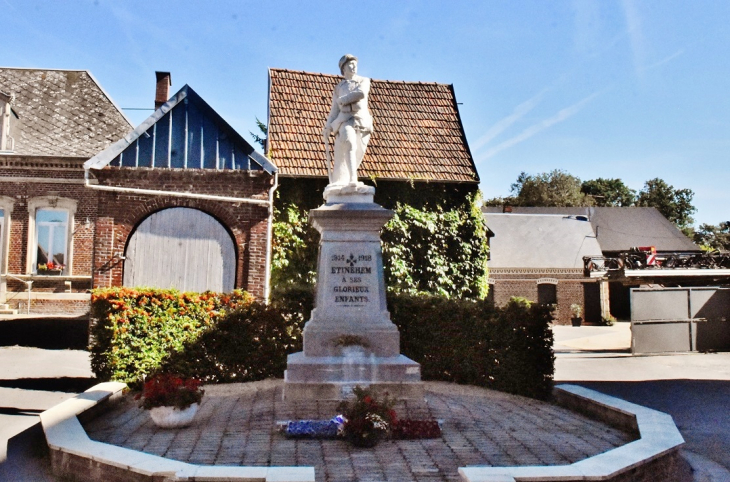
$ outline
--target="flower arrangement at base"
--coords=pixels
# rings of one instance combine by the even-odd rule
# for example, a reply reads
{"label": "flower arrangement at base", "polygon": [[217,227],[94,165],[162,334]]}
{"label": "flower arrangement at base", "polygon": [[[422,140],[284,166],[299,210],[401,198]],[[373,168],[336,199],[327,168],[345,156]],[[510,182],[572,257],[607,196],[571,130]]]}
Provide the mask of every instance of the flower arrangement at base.
{"label": "flower arrangement at base", "polygon": [[201,382],[195,379],[185,379],[169,374],[159,374],[145,382],[142,393],[138,394],[135,399],[143,399],[139,407],[149,410],[153,421],[159,426],[166,428],[182,427],[191,424],[205,391],[200,388]]}
{"label": "flower arrangement at base", "polygon": [[397,421],[392,428],[392,438],[403,440],[420,439],[437,438],[441,436],[442,432],[438,421],[434,420],[403,419]]}
{"label": "flower arrangement at base", "polygon": [[367,388],[357,386],[352,390],[355,398],[349,401],[342,402],[339,407],[342,414],[343,420],[341,431],[343,437],[355,446],[362,447],[374,447],[380,439],[388,435],[392,426],[397,420],[395,411],[393,409],[394,402],[386,395],[381,401]]}

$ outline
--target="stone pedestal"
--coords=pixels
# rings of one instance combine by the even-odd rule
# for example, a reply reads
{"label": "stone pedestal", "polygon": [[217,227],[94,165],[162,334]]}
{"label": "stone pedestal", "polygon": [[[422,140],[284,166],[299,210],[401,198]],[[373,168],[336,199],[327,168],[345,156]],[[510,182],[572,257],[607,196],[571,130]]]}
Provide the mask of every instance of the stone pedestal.
{"label": "stone pedestal", "polygon": [[286,399],[346,399],[355,385],[368,386],[379,392],[387,391],[392,396],[398,398],[418,398],[423,396],[419,364],[400,354],[398,329],[391,321],[386,304],[381,245],[379,233],[384,224],[392,217],[392,212],[372,202],[373,187],[345,192],[330,192],[325,205],[310,212],[311,221],[321,235],[315,308],[304,328],[304,351],[288,356],[284,395]]}

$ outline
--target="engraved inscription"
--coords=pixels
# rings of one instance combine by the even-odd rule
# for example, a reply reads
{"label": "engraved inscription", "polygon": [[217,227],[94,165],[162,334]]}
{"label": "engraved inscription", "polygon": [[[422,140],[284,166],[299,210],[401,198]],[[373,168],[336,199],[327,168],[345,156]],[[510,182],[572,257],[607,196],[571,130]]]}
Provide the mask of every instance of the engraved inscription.
{"label": "engraved inscription", "polygon": [[337,276],[332,292],[336,305],[345,307],[352,306],[363,306],[371,301],[369,295],[371,289],[373,270],[373,256],[369,254],[357,254],[353,253],[330,255],[330,274]]}

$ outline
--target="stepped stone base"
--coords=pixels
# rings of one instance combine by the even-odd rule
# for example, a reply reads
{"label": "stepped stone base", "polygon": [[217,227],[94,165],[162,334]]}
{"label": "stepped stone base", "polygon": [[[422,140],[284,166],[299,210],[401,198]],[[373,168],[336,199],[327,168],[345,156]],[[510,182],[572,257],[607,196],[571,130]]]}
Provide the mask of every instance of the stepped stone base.
{"label": "stepped stone base", "polygon": [[303,352],[289,355],[285,377],[284,400],[341,400],[350,398],[355,386],[366,386],[376,392],[385,392],[397,399],[423,399],[423,386],[420,380],[420,365],[400,354],[400,335],[387,310],[380,231],[394,213],[372,202],[374,188],[358,184],[345,186],[328,186],[325,192],[326,204],[310,212],[310,220],[321,236],[318,263],[315,307],[303,330]]}
{"label": "stepped stone base", "polygon": [[368,387],[380,394],[387,392],[390,397],[397,399],[422,399],[424,391],[420,376],[420,365],[403,355],[391,357],[378,357],[374,356],[353,358],[341,356],[309,357],[300,352],[289,355],[285,377],[284,400],[342,400],[350,398],[355,386]]}

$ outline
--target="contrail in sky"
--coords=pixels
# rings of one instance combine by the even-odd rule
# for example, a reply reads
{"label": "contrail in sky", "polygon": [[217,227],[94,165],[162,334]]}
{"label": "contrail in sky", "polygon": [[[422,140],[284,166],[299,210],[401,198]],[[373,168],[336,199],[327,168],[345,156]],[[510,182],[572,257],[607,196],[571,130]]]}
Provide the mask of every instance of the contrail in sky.
{"label": "contrail in sky", "polygon": [[669,56],[644,68],[644,70],[649,70],[660,66],[671,61],[685,53],[685,49],[680,49],[680,50]]}
{"label": "contrail in sky", "polygon": [[633,59],[635,71],[638,77],[642,79],[644,70],[642,68],[646,56],[645,53],[644,42],[640,17],[637,9],[634,0],[623,0],[622,4],[627,25],[633,55]]}
{"label": "contrail in sky", "polygon": [[484,155],[480,156],[480,160],[485,160],[508,148],[512,147],[528,139],[538,133],[556,124],[566,120],[580,111],[586,105],[599,95],[602,91],[594,93],[574,104],[559,111],[555,115],[529,127],[516,136],[497,145],[485,153]]}
{"label": "contrail in sky", "polygon": [[543,96],[549,89],[546,88],[531,98],[515,107],[515,108],[511,114],[495,123],[492,127],[471,146],[473,150],[477,150],[488,143],[521,118],[528,113],[541,101]]}

